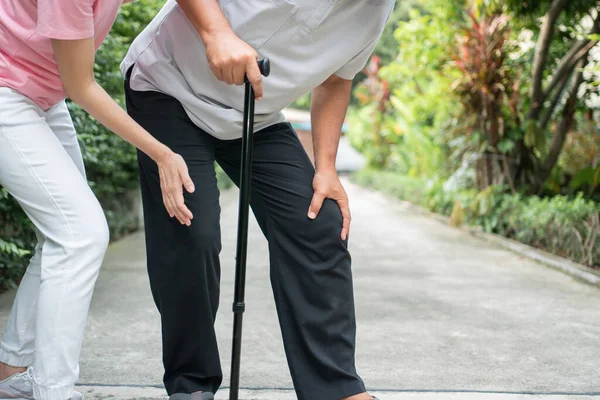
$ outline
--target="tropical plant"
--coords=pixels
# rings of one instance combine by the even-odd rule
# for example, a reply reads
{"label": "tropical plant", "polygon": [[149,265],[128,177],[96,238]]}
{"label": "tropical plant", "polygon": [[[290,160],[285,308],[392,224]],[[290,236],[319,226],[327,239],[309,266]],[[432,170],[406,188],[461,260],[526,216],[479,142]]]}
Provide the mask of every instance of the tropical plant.
{"label": "tropical plant", "polygon": [[466,135],[466,146],[461,147],[463,152],[477,154],[475,170],[475,184],[480,190],[495,184],[512,184],[510,173],[508,153],[513,149],[515,130],[519,125],[518,111],[519,83],[507,60],[509,53],[507,42],[510,32],[509,18],[498,11],[489,15],[476,12],[475,7],[466,11],[468,18],[463,29],[459,32],[453,56],[454,62],[461,74],[460,79],[454,83],[455,92],[459,97],[463,106],[462,126],[453,134]]}

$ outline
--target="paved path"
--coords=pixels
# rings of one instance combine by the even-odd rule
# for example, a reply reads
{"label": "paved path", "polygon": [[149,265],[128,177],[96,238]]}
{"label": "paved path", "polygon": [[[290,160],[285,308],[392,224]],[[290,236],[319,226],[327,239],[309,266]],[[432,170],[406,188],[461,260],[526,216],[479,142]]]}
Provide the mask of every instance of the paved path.
{"label": "paved path", "polygon": [[[465,233],[413,212],[404,204],[347,183],[353,214],[351,249],[353,253],[358,321],[358,367],[366,382],[384,400],[459,400],[600,399],[600,290],[577,282],[562,274],[485,243]],[[88,398],[104,399],[162,398],[159,323],[149,292],[145,269],[143,235],[137,234],[111,245],[97,286],[87,329],[81,365],[81,382]],[[269,284],[267,246],[253,220],[251,230],[242,373],[243,399],[248,400],[294,400],[284,355]],[[232,318],[229,305],[232,299],[237,193],[230,191],[223,195],[222,306],[217,324],[227,385]],[[9,311],[13,292],[0,297],[0,319],[3,326]],[[216,398],[228,398],[223,390]]]}

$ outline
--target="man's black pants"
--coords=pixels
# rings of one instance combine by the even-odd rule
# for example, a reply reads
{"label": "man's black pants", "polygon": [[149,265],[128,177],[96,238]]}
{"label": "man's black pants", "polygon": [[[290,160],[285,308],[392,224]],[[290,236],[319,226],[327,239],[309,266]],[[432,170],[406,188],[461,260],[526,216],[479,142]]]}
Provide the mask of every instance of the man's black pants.
{"label": "man's black pants", "polygon": [[[356,328],[350,255],[345,242],[341,240],[342,217],[338,206],[333,200],[326,200],[317,218],[312,221],[306,216],[313,193],[312,184],[314,169],[295,132],[289,124],[281,123],[255,133],[252,178],[251,207],[269,244],[271,281],[287,358],[297,395],[300,400],[336,400],[366,391],[355,369],[355,340]],[[162,320],[164,382],[168,394],[202,391],[216,392],[223,380],[215,333],[213,328],[219,302],[220,267],[219,256],[221,246],[219,194],[214,167],[215,160],[237,185],[240,172],[241,140],[219,141],[193,124],[178,101],[159,92],[133,92],[126,83],[127,107],[129,114],[155,137],[185,159],[195,186],[194,194],[185,193],[185,203],[195,216],[190,227],[182,225],[174,218],[170,218],[163,204],[157,165],[143,153],[138,153],[145,222],[148,269],[152,293]]]}

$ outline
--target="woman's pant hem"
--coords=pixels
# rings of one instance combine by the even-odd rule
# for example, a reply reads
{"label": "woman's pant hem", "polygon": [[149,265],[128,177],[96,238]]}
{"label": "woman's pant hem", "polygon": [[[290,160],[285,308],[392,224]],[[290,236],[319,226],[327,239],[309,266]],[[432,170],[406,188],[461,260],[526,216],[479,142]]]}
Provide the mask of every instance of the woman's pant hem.
{"label": "woman's pant hem", "polygon": [[21,355],[15,354],[6,350],[0,345],[0,362],[15,368],[23,368],[31,366],[33,362],[33,354],[29,354]]}

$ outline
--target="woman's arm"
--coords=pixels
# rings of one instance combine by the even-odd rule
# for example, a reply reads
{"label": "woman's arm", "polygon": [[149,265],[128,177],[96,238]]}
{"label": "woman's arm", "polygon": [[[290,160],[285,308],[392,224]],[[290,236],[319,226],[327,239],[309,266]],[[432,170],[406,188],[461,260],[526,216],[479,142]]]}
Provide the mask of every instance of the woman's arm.
{"label": "woman's arm", "polygon": [[190,192],[194,192],[194,186],[183,158],[158,141],[132,119],[96,82],[93,74],[95,50],[93,38],[77,40],[52,40],[55,57],[64,89],[69,97],[103,125],[139,149],[150,157],[157,163],[159,170],[163,200],[170,216],[175,217],[183,224],[190,225],[193,215],[185,205],[183,195],[182,185]]}
{"label": "woman's arm", "polygon": [[263,94],[262,77],[257,62],[258,55],[252,47],[243,41],[234,33],[217,0],[177,0],[177,2],[197,31],[205,45],[208,62],[215,76],[220,80],[230,84],[242,85],[246,74],[253,87],[257,100],[261,99]]}

